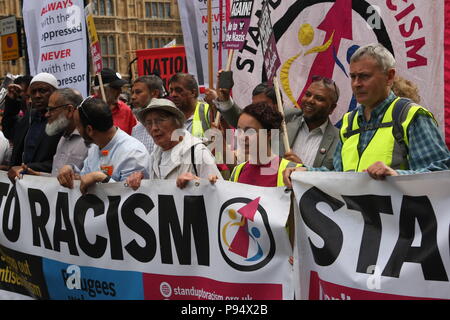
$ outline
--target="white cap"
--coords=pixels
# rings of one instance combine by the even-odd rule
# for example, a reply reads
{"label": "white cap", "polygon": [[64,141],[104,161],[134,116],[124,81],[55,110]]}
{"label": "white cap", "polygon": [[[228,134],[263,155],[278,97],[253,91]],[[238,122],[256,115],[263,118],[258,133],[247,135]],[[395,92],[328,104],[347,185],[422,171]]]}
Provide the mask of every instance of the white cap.
{"label": "white cap", "polygon": [[43,82],[48,84],[52,86],[56,89],[58,89],[58,82],[55,76],[49,73],[47,73],[43,72],[38,74],[33,77],[30,83],[30,85],[35,82]]}

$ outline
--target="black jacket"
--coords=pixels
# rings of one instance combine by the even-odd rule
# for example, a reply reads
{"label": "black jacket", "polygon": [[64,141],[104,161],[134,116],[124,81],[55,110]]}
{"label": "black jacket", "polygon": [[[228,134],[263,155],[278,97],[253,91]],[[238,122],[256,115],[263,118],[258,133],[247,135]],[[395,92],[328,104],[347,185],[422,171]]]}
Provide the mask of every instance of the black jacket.
{"label": "black jacket", "polygon": [[[10,162],[11,166],[17,166],[22,164],[25,138],[26,138],[30,125],[30,118],[36,111],[26,112],[22,118],[19,118],[18,114],[20,110],[20,103],[10,100],[5,102],[5,110],[2,122],[3,129],[5,137],[13,142],[13,148],[11,160]],[[53,136],[48,136],[45,132],[45,127],[39,132],[38,143],[36,150],[32,156],[32,160],[27,165],[33,170],[50,173],[52,169],[53,158],[57,148],[58,143],[63,133]]]}

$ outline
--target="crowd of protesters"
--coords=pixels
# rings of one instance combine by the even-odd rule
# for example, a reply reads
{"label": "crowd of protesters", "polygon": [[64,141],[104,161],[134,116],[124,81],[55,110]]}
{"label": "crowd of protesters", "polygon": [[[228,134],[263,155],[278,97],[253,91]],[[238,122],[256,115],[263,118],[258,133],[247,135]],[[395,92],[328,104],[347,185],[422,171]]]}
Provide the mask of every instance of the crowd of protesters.
{"label": "crowd of protesters", "polygon": [[[291,174],[296,171],[341,171],[366,172],[375,179],[383,179],[387,176],[448,169],[450,155],[432,114],[419,104],[420,98],[414,85],[396,74],[395,60],[391,53],[379,44],[371,44],[357,49],[350,61],[350,83],[337,83],[320,75],[313,76],[300,102],[300,108],[284,107],[284,115],[278,111],[275,89],[265,83],[258,85],[252,93],[252,104],[240,107],[234,102],[230,88],[207,89],[204,97],[200,98],[198,83],[193,75],[181,73],[172,76],[166,89],[158,75],[143,76],[134,80],[128,95],[121,92],[127,83],[115,70],[102,69],[103,91],[95,77],[92,95],[84,99],[78,91],[68,88],[58,88],[58,82],[52,74],[40,73],[33,77],[23,76],[18,78],[9,86],[5,100],[0,139],[0,152],[1,168],[8,171],[8,176],[13,182],[25,174],[55,176],[63,187],[73,188],[75,180],[81,180],[80,188],[83,193],[89,192],[89,187],[96,183],[121,182],[135,190],[139,188],[143,179],[169,179],[182,189],[191,181],[203,178],[213,183],[219,179],[266,187],[291,186]],[[351,85],[358,106],[343,116],[338,129],[329,118],[339,103],[340,88]],[[282,138],[285,133],[289,145],[285,145]],[[216,122],[217,111],[222,116]],[[284,120],[286,131],[282,131]]]}

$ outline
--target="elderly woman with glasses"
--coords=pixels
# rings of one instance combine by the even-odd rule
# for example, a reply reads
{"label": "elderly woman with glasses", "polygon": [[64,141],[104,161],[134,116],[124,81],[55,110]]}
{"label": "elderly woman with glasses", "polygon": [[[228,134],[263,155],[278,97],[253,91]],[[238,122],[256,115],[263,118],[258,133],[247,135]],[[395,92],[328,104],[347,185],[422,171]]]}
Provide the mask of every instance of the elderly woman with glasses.
{"label": "elderly woman with glasses", "polygon": [[[189,173],[205,179],[212,175],[221,176],[217,168],[214,157],[200,139],[193,136],[183,128],[185,119],[183,112],[175,106],[172,101],[165,99],[152,99],[151,103],[137,114],[140,122],[145,126],[155,143],[156,147],[151,155],[150,164],[150,179],[175,179],[182,174]],[[139,188],[141,181],[144,177],[143,173],[137,172],[130,175],[127,179],[127,185],[135,190]]]}

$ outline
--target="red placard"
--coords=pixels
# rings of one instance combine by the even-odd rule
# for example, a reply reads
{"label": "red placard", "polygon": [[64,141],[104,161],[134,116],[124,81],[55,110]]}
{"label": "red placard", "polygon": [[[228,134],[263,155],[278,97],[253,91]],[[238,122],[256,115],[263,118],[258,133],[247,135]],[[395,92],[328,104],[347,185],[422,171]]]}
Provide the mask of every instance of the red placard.
{"label": "red placard", "polygon": [[187,63],[184,45],[178,47],[151,49],[137,50],[136,54],[138,61],[138,75],[140,76],[152,74],[159,74],[163,81],[166,87],[169,80],[172,75],[179,72],[187,73]]}

